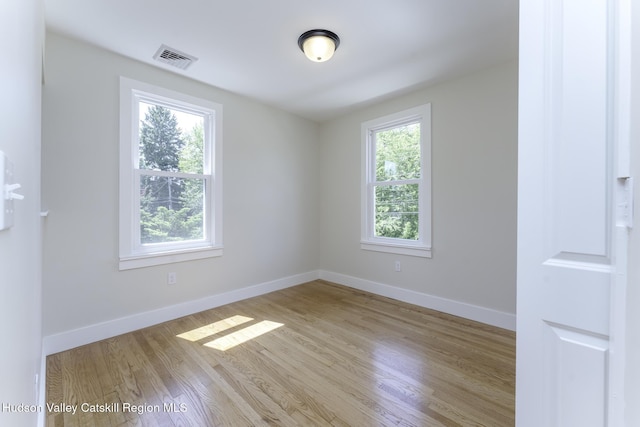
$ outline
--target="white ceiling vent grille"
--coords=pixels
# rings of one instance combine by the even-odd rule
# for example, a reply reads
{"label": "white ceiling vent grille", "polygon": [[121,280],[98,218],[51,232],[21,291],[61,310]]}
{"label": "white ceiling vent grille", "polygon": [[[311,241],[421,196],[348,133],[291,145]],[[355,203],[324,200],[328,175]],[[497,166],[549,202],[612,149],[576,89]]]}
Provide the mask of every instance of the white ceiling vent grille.
{"label": "white ceiling vent grille", "polygon": [[198,60],[197,58],[191,55],[181,52],[176,49],[167,46],[163,44],[154,55],[153,58],[158,61],[171,65],[184,70],[188,68],[192,63]]}

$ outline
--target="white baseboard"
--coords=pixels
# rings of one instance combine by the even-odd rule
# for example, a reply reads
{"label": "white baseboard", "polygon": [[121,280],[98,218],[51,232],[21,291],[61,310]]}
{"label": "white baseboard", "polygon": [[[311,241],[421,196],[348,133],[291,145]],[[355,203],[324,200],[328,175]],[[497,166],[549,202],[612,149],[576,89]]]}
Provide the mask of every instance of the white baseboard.
{"label": "white baseboard", "polygon": [[321,270],[318,278],[357,289],[435,310],[472,320],[509,330],[516,331],[516,315],[466,303],[409,290],[337,273]]}
{"label": "white baseboard", "polygon": [[[508,313],[392,286],[333,272],[320,270],[295,275],[207,297],[96,324],[43,337],[43,352],[45,356],[154,325],[174,319],[234,302],[290,287],[315,280],[319,278],[332,282],[387,297],[510,330],[516,330],[516,315]],[[44,382],[44,371],[40,378]]]}
{"label": "white baseboard", "polygon": [[312,271],[275,280],[211,296],[125,317],[103,322],[64,332],[43,337],[43,354],[49,355],[98,341],[185,316],[238,301],[294,286],[303,283],[319,279],[319,271]]}

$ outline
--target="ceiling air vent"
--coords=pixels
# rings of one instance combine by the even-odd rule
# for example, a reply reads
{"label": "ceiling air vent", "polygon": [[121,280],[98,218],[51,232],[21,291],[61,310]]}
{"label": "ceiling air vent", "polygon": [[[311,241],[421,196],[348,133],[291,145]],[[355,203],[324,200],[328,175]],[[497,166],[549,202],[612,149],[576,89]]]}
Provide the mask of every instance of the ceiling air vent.
{"label": "ceiling air vent", "polygon": [[197,61],[197,58],[162,44],[153,57],[157,61],[171,65],[184,70],[188,68],[193,62]]}

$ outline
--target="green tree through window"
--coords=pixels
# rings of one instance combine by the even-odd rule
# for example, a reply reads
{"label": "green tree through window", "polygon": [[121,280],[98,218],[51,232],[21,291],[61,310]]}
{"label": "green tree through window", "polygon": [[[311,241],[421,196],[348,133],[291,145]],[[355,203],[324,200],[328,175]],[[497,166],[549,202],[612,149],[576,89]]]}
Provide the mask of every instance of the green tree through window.
{"label": "green tree through window", "polygon": [[[179,126],[175,111],[159,105],[152,105],[140,102],[141,111],[146,110],[140,124],[139,153],[140,183],[140,220],[141,240],[142,244],[202,239],[204,231],[203,222],[203,201],[205,181],[199,177],[203,172],[203,129],[202,118],[195,124],[189,133],[184,134]],[[188,175],[195,174],[194,178]]]}
{"label": "green tree through window", "polygon": [[418,123],[414,123],[375,132],[375,138],[376,180],[374,200],[375,204],[375,236],[379,237],[396,238],[411,240],[419,240],[419,185],[413,181],[420,179],[420,127]]}

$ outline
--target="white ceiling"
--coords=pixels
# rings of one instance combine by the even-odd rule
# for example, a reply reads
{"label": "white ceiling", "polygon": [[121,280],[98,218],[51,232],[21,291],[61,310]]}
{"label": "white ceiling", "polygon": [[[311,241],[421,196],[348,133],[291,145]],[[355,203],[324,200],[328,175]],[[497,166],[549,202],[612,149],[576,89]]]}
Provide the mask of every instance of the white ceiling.
{"label": "white ceiling", "polygon": [[[77,38],[121,54],[260,101],[317,121],[330,119],[352,108],[400,94],[518,57],[518,0],[328,0],[312,2],[308,0],[45,0],[47,26],[49,30]],[[341,43],[333,58],[326,63],[313,63],[298,49],[297,40],[301,33],[314,28],[328,29],[340,35]],[[185,71],[157,62],[153,58],[162,43],[199,59]]]}

